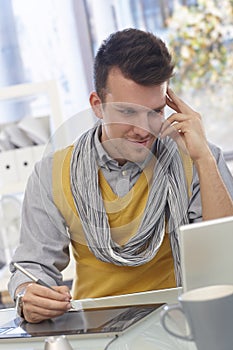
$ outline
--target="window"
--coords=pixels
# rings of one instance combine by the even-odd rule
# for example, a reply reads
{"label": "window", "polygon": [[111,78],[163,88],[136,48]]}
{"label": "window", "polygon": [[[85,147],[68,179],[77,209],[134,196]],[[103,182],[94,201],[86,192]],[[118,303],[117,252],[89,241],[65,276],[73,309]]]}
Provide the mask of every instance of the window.
{"label": "window", "polygon": [[133,27],[145,30],[151,31],[165,40],[170,49],[174,51],[174,55],[177,60],[177,71],[176,78],[171,82],[178,93],[195,109],[199,111],[202,115],[208,139],[222,148],[225,152],[228,160],[233,159],[233,146],[232,142],[233,122],[232,114],[233,106],[233,63],[232,59],[233,41],[233,5],[231,0],[224,0],[224,5],[219,6],[217,1],[212,0],[192,1],[183,1],[131,0],[105,0],[101,1],[95,0],[86,0],[92,43],[94,52],[99,45],[111,32],[128,27]]}
{"label": "window", "polygon": [[[179,0],[78,0],[3,0],[1,4],[0,21],[1,50],[0,55],[0,82],[1,86],[26,82],[32,82],[55,79],[59,82],[65,113],[65,119],[89,107],[88,100],[89,93],[92,88],[92,71],[93,57],[100,44],[111,32],[128,27],[133,27],[154,32],[167,42],[168,46],[173,50],[177,59],[177,72],[182,73],[182,62],[187,63],[184,57],[191,54],[187,49],[187,42],[180,35],[190,35],[191,31],[196,30],[194,37],[190,41],[194,49],[199,45],[184,75],[180,75],[180,81],[186,88],[179,90],[179,81],[173,81],[176,91],[197,110],[202,113],[207,135],[210,140],[224,149],[230,158],[233,149],[232,140],[233,120],[231,116],[232,112],[233,90],[232,84],[233,64],[232,60],[233,38],[233,6],[231,0],[224,0],[219,7],[217,0]],[[208,25],[213,36],[217,33],[221,36],[214,39],[206,56],[213,64],[210,72],[208,65],[201,65],[203,40],[207,38]],[[23,113],[32,107],[28,100],[16,106],[13,112],[19,115],[20,109]],[[224,52],[220,58],[212,56],[214,45],[220,41]],[[1,112],[0,123],[2,117],[12,113],[10,106],[4,106],[5,112]],[[205,83],[201,87],[195,86],[192,75]],[[213,84],[210,77],[215,75],[221,77]],[[196,74],[204,70],[205,80]],[[223,69],[221,73],[219,63],[222,59]],[[175,39],[180,40],[181,46],[177,46]],[[205,13],[207,17],[200,19],[200,15]],[[195,67],[194,62],[198,56],[199,61]],[[225,69],[224,79],[220,76]],[[175,32],[175,38],[170,36]]]}
{"label": "window", "polygon": [[[89,90],[86,81],[84,66],[82,59],[79,38],[77,37],[76,24],[72,0],[35,0],[31,1],[23,0],[3,0],[1,3],[1,28],[0,35],[3,40],[1,40],[1,68],[2,77],[0,82],[2,86],[56,79],[59,83],[64,109],[65,116],[69,117],[88,106],[88,98]],[[28,101],[24,101],[20,107],[15,105],[9,109],[9,103],[3,107],[5,111],[8,119],[20,117],[20,109],[22,116],[30,111],[31,105]],[[41,100],[33,108],[43,108],[45,101]],[[12,117],[12,113],[17,115]]]}

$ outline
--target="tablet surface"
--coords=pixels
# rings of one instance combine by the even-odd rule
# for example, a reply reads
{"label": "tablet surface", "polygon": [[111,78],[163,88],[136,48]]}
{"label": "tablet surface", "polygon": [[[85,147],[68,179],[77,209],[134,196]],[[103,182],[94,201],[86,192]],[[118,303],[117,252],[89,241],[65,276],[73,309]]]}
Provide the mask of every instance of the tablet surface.
{"label": "tablet surface", "polygon": [[105,307],[89,309],[70,311],[59,317],[44,321],[38,324],[32,324],[17,318],[10,322],[4,325],[0,329],[0,339],[15,338],[20,339],[61,335],[76,335],[92,337],[93,336],[108,336],[119,335],[135,324],[144,319],[164,304],[148,304],[146,305],[136,305],[113,307]]}

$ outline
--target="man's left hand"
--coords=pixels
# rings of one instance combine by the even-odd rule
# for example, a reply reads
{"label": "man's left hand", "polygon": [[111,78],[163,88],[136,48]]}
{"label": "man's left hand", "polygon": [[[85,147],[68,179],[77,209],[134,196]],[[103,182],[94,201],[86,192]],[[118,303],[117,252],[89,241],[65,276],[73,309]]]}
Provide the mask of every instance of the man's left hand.
{"label": "man's left hand", "polygon": [[185,152],[189,154],[193,161],[196,162],[210,156],[210,151],[204,130],[200,114],[195,111],[181,99],[168,87],[167,94],[167,105],[171,108],[176,112],[167,118],[162,127],[161,132],[161,138],[168,136],[172,137],[177,143]]}

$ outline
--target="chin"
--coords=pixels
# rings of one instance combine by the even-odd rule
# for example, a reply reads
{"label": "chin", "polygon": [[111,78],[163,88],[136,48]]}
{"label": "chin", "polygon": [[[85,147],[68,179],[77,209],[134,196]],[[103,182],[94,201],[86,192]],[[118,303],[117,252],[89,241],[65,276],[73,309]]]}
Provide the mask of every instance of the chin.
{"label": "chin", "polygon": [[126,152],[126,153],[124,157],[125,160],[130,161],[136,163],[140,163],[144,161],[149,155],[151,153],[149,149],[145,150],[145,149],[138,152]]}

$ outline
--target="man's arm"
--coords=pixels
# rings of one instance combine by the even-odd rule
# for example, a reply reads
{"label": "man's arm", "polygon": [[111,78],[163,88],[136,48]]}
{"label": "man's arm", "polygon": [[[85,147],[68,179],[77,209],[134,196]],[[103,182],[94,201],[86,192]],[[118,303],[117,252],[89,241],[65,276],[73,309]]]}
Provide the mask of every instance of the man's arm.
{"label": "man's arm", "polygon": [[[200,222],[202,219],[202,210],[201,201],[200,184],[199,179],[196,167],[194,165],[193,172],[193,179],[192,183],[191,188],[192,195],[190,199],[189,212],[189,216],[190,222]],[[220,148],[210,143],[209,144],[210,149],[216,161],[217,167],[223,181],[232,199],[233,199],[233,177],[227,165],[222,152]]]}
{"label": "man's arm", "polygon": [[64,220],[55,206],[52,197],[51,162],[53,160],[48,158],[37,164],[34,171],[29,180],[26,189],[23,203],[20,242],[11,261],[20,263],[24,268],[56,289],[56,292],[31,282],[26,276],[19,271],[16,271],[12,263],[10,267],[13,273],[9,282],[8,288],[13,299],[15,299],[17,293],[24,288],[23,305],[23,310],[25,319],[30,322],[39,322],[44,319],[53,317],[65,312],[70,306],[70,296],[67,286],[62,286],[62,276],[61,271],[66,267],[69,262],[69,246],[70,240],[67,234]]}
{"label": "man's arm", "polygon": [[202,219],[205,220],[213,219],[233,215],[233,201],[227,189],[217,166],[216,161],[210,149],[206,138],[201,119],[201,116],[175,95],[171,89],[168,89],[167,105],[177,112],[170,116],[164,124],[161,133],[161,137],[169,136],[173,137],[180,146],[189,154],[193,161],[197,171],[199,179],[200,187],[202,210]]}
{"label": "man's arm", "polygon": [[201,193],[202,211],[202,215],[204,220],[208,220],[220,217],[230,216],[233,215],[233,202],[223,181],[216,163],[214,158],[211,153],[210,155],[206,157],[195,162],[195,165],[198,173],[200,185]]}

